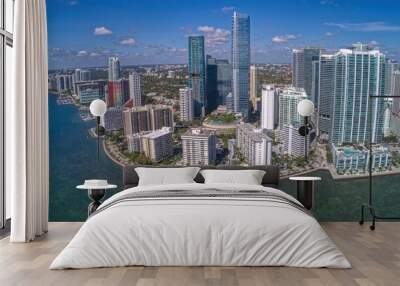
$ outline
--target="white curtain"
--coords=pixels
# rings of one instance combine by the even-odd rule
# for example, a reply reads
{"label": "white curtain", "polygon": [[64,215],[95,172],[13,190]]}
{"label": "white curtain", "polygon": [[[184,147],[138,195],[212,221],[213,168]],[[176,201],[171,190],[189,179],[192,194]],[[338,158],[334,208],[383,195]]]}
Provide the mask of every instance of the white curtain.
{"label": "white curtain", "polygon": [[14,94],[5,100],[7,108],[6,115],[6,185],[11,191],[11,233],[10,242],[26,242],[30,241],[46,232],[48,228],[48,184],[49,180],[48,169],[48,68],[47,41],[47,25],[45,0],[16,0],[15,4],[14,33],[14,57],[13,88]]}

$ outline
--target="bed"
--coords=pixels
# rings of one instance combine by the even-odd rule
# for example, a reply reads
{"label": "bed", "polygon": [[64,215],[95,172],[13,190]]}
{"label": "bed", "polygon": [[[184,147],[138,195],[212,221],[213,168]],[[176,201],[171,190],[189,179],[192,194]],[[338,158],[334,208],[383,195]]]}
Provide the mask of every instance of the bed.
{"label": "bed", "polygon": [[296,199],[277,189],[279,184],[279,168],[268,166],[255,168],[266,171],[260,185],[225,183],[205,183],[201,174],[196,175],[193,183],[138,186],[138,176],[133,167],[125,167],[123,179],[126,189],[106,200],[99,208],[84,224],[72,240],[50,265],[50,269],[109,267],[140,265],[149,266],[272,266],[350,268],[350,263],[327,235],[313,216]]}

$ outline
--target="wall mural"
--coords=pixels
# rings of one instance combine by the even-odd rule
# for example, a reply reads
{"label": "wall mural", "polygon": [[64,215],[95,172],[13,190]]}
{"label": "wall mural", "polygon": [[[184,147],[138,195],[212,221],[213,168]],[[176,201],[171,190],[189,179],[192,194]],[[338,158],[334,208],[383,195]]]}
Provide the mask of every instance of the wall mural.
{"label": "wall mural", "polygon": [[[375,204],[387,215],[395,215],[400,201],[395,189],[400,179],[399,135],[400,131],[400,99],[368,98],[371,96],[400,95],[400,76],[399,65],[395,63],[374,45],[357,44],[333,51],[320,47],[292,49],[291,55],[292,64],[251,64],[250,59],[250,15],[234,13],[231,22],[227,21],[226,26],[232,25],[232,31],[210,27],[198,27],[199,35],[187,37],[185,46],[178,49],[147,45],[148,52],[156,54],[160,51],[179,54],[178,64],[164,64],[165,58],[154,64],[136,64],[128,55],[116,50],[103,52],[82,50],[70,51],[72,57],[92,58],[88,61],[70,63],[65,67],[58,65],[58,58],[66,56],[58,49],[49,48],[49,90],[51,179],[50,186],[50,221],[78,221],[86,219],[86,208],[89,201],[85,192],[76,190],[75,186],[90,178],[106,178],[109,182],[122,186],[122,166],[127,165],[273,165],[281,166],[282,190],[295,195],[296,184],[287,177],[308,173],[321,177],[322,181],[317,182],[315,216],[322,221],[351,221],[359,219],[360,205],[368,200],[368,163],[372,159]],[[304,124],[304,118],[298,113],[297,106],[303,99],[310,99],[316,108],[310,119],[310,134],[304,138],[297,130]],[[225,34],[232,43],[231,52],[216,56],[210,42],[215,33]],[[101,119],[101,128],[97,129],[95,120],[89,111],[89,104],[96,99],[104,100],[108,109]],[[107,27],[96,27],[93,37],[104,36],[116,37]],[[133,47],[137,44],[133,38],[123,38],[120,44]],[[100,155],[97,159],[97,135],[101,138]],[[371,158],[368,149],[369,137],[374,143]],[[121,189],[106,194],[111,195]]]}

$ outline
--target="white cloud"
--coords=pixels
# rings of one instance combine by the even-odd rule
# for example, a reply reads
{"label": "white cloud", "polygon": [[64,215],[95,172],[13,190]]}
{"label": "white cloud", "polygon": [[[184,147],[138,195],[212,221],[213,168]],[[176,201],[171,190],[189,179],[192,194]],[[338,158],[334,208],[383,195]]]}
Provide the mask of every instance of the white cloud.
{"label": "white cloud", "polygon": [[122,39],[120,42],[121,45],[134,45],[136,44],[136,40],[133,38],[125,38],[127,39]]}
{"label": "white cloud", "polygon": [[334,35],[332,32],[327,32],[326,31],[325,36],[330,37]]}
{"label": "white cloud", "polygon": [[280,44],[286,43],[291,40],[295,40],[301,37],[300,35],[286,34],[288,35],[278,35],[273,37],[272,40],[273,43]]}
{"label": "white cloud", "polygon": [[103,26],[101,27],[96,27],[94,30],[94,35],[100,36],[103,35],[108,35],[112,34],[112,31],[107,28]]}
{"label": "white cloud", "polygon": [[230,33],[228,30],[221,28],[217,28],[210,26],[199,26],[197,30],[200,32],[204,33],[207,46],[212,47],[216,45],[223,44],[228,42]]}
{"label": "white cloud", "polygon": [[400,31],[400,26],[390,25],[382,21],[376,21],[378,22],[374,22],[352,23],[335,23],[333,22],[327,23],[324,25],[336,27],[346,31],[370,32],[396,32]]}
{"label": "white cloud", "polygon": [[205,33],[210,33],[214,31],[215,29],[214,27],[210,26],[199,26],[198,29],[198,31]]}
{"label": "white cloud", "polygon": [[233,6],[225,6],[222,8],[222,12],[227,13],[231,12],[237,8]]}
{"label": "white cloud", "polygon": [[82,51],[79,51],[77,55],[80,56],[85,56],[89,53],[88,52],[84,50],[80,50]]}

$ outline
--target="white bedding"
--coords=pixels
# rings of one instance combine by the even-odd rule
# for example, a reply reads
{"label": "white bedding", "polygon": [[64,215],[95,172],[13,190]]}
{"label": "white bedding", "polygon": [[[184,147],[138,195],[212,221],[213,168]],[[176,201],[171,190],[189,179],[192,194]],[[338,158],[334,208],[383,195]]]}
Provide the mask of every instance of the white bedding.
{"label": "white bedding", "polygon": [[[313,217],[290,205],[260,199],[232,198],[195,198],[182,199],[172,198],[158,198],[136,201],[124,201],[111,206],[88,219],[68,245],[51,264],[50,269],[106,267],[135,265],[158,266],[278,266],[351,268],[350,264]],[[132,192],[162,190],[205,190],[211,188],[222,190],[265,190],[285,197],[297,202],[294,198],[276,189],[253,185],[223,184],[194,184],[137,187],[126,190],[115,195],[104,202],[99,209],[121,197]]]}

